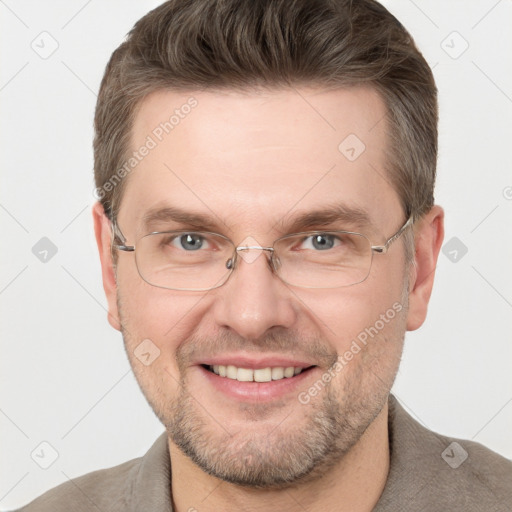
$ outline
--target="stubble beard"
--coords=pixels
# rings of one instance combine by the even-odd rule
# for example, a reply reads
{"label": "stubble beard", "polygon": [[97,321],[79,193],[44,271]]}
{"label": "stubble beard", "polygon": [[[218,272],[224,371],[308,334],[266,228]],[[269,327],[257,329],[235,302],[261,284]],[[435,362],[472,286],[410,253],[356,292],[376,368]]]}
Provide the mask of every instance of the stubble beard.
{"label": "stubble beard", "polygon": [[[259,428],[257,420],[276,413],[274,405],[255,404],[244,409],[252,419],[250,429],[238,432],[230,432],[222,426],[222,417],[216,418],[207,411],[200,397],[193,396],[188,389],[187,374],[178,354],[177,358],[180,369],[179,390],[178,395],[166,401],[164,390],[165,376],[157,383],[149,381],[133,357],[133,347],[137,345],[136,340],[131,340],[128,329],[122,328],[125,347],[137,380],[147,400],[166,429],[170,438],[176,446],[206,473],[233,484],[258,489],[282,489],[318,479],[332,467],[338,464],[358,441],[385,406],[399,366],[405,332],[406,298],[402,312],[394,318],[391,327],[368,343],[380,347],[377,354],[362,352],[354,357],[367,359],[366,364],[357,363],[350,370],[350,378],[345,378],[346,367],[306,406],[297,400],[292,409],[300,408],[301,422],[290,421],[287,416],[278,423],[264,428]],[[290,349],[297,337],[288,332],[277,343]],[[377,360],[385,350],[393,350],[394,356],[382,362]],[[275,340],[267,344],[260,340],[255,345],[261,353],[262,347],[275,348]],[[121,323],[125,325],[121,301],[118,300]],[[309,346],[326,347],[318,340],[311,340]],[[183,346],[194,346],[194,340],[188,340]],[[343,385],[335,386],[337,379],[343,379]],[[209,346],[218,346],[209,339]],[[307,346],[305,339],[300,347]],[[324,351],[322,355],[324,361],[327,356]]]}
{"label": "stubble beard", "polygon": [[229,433],[217,425],[212,425],[212,421],[183,386],[180,395],[172,405],[170,414],[160,417],[162,421],[167,420],[166,427],[174,444],[198,466],[205,472],[222,480],[242,486],[261,489],[281,489],[318,479],[341,460],[361,437],[367,428],[379,414],[387,399],[387,392],[372,397],[364,403],[353,403],[354,397],[335,392],[332,387],[324,391],[322,400],[312,405],[302,405],[297,399],[294,408],[303,408],[301,424],[294,424],[285,417],[282,423],[259,429],[256,423],[247,431]]}

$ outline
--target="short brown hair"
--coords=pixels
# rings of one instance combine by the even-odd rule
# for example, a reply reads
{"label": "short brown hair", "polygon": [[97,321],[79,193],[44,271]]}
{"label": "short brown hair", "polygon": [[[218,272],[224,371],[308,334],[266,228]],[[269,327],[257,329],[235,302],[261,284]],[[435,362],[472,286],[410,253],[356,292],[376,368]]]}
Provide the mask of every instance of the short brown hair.
{"label": "short brown hair", "polygon": [[132,126],[137,109],[144,97],[157,90],[168,89],[174,90],[271,88],[302,85],[330,88],[369,85],[379,93],[386,104],[389,132],[388,177],[399,195],[405,212],[418,218],[433,206],[437,153],[437,91],[431,70],[406,30],[394,16],[375,0],[170,0],[150,12],[136,23],[125,41],[113,52],[102,81],[96,107],[94,149],[96,186],[105,211],[111,219],[117,215],[125,179],[112,185],[112,178],[129,156]]}

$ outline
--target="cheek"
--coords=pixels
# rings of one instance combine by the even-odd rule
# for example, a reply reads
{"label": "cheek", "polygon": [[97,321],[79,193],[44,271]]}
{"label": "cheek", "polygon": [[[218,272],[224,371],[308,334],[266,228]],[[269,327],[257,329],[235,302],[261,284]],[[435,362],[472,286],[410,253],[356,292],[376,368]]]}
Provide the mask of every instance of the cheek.
{"label": "cheek", "polygon": [[126,288],[119,282],[119,309],[126,351],[136,378],[147,400],[162,419],[169,404],[179,395],[182,376],[177,363],[176,354],[181,344],[192,336],[200,321],[200,317],[204,314],[201,297],[183,294],[177,295],[171,291],[153,287],[144,283],[126,283]]}
{"label": "cheek", "polygon": [[376,329],[379,335],[396,338],[395,329],[400,330],[399,322],[402,317],[400,313],[406,306],[402,301],[403,275],[398,275],[395,281],[391,281],[387,275],[385,283],[377,283],[375,279],[370,279],[355,286],[342,289],[325,290],[320,294],[301,290],[296,292],[304,305],[303,312],[319,329],[323,338],[331,344],[338,354],[342,354],[349,349],[352,342],[357,339],[364,340],[369,337],[369,332],[374,334]]}
{"label": "cheek", "polygon": [[367,396],[384,391],[388,392],[392,385],[400,362],[406,325],[406,306],[402,303],[401,286],[387,287],[371,292],[362,290],[340,298],[325,299],[317,308],[324,312],[322,318],[326,327],[323,332],[326,339],[338,355],[338,364],[334,373],[340,377],[333,380],[333,386],[344,394],[362,396]]}
{"label": "cheek", "polygon": [[142,351],[147,344],[150,348],[155,345],[155,353],[159,353],[154,365],[169,371],[173,376],[178,377],[178,370],[176,362],[176,352],[181,344],[192,336],[198,327],[207,307],[205,294],[178,292],[154,287],[144,282],[137,273],[136,277],[129,273],[123,274],[119,271],[118,284],[118,303],[124,338],[127,351],[134,355]]}
{"label": "cheek", "polygon": [[123,323],[143,338],[154,337],[160,340],[167,340],[181,330],[186,329],[189,323],[202,299],[203,295],[174,291],[156,287],[148,284],[140,277],[133,260],[124,261],[119,266],[117,279],[118,295]]}

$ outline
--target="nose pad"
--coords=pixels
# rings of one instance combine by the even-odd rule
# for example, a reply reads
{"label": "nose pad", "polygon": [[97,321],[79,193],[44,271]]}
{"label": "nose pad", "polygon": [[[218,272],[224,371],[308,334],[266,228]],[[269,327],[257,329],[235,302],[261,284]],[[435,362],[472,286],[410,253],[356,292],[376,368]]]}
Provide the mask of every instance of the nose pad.
{"label": "nose pad", "polygon": [[268,256],[268,264],[270,269],[274,276],[280,278],[279,273],[282,265],[281,261],[279,257],[276,253],[275,251],[269,251]]}
{"label": "nose pad", "polygon": [[278,272],[282,265],[280,260],[278,256],[275,252],[272,252],[269,259],[269,264],[274,273],[277,275]]}

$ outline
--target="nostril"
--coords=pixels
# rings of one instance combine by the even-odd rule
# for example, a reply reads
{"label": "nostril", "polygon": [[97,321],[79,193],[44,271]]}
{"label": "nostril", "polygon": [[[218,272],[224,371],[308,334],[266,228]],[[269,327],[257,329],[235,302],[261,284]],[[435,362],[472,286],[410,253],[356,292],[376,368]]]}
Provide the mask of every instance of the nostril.
{"label": "nostril", "polygon": [[234,264],[233,258],[231,258],[227,260],[225,265],[228,270],[231,270],[233,268],[233,264]]}

